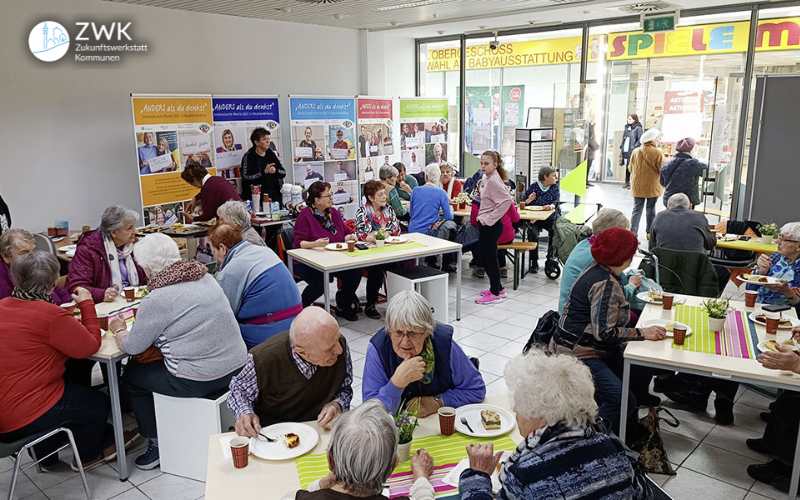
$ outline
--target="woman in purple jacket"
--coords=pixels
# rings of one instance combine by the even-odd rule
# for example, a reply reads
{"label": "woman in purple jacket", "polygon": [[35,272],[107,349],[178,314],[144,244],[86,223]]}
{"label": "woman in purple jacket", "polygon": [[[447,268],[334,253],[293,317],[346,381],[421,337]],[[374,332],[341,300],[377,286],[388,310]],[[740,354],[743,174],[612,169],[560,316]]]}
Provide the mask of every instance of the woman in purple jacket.
{"label": "woman in purple jacket", "polygon": [[[9,297],[16,286],[10,271],[10,266],[16,259],[25,254],[31,253],[36,249],[34,236],[28,231],[21,229],[10,229],[0,236],[0,278],[0,299]],[[66,290],[57,285],[51,295],[53,302],[58,305],[71,302],[72,298]]]}
{"label": "woman in purple jacket", "polygon": [[[295,223],[293,249],[301,248],[306,249],[323,248],[330,243],[341,243],[346,247],[346,241],[357,241],[356,235],[345,225],[342,217],[337,210],[331,210],[332,202],[331,186],[328,182],[316,181],[309,187],[306,201],[307,207],[301,211]],[[336,294],[336,315],[350,321],[357,321],[358,301],[356,294],[362,275],[362,269],[353,269],[335,273],[334,276],[341,280],[341,287]],[[322,272],[295,261],[293,267],[294,273],[308,284],[301,294],[303,307],[309,306],[323,293],[325,284]]]}
{"label": "woman in purple jacket", "polygon": [[136,240],[135,233],[135,223],[139,216],[137,212],[118,205],[105,208],[98,230],[83,233],[78,241],[74,259],[70,262],[67,283],[67,290],[73,290],[78,287],[84,287],[91,293],[95,303],[113,301],[122,291],[123,287],[145,285],[147,281],[144,271],[137,263],[133,255],[133,245]]}

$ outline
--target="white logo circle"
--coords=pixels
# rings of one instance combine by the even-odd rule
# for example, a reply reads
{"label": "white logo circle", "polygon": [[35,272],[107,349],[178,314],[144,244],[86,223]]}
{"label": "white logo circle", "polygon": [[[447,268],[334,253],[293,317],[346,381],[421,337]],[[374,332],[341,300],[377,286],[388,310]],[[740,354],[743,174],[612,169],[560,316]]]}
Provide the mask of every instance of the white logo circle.
{"label": "white logo circle", "polygon": [[36,25],[30,32],[28,43],[30,49],[34,56],[43,61],[50,62],[56,61],[64,56],[68,50],[69,46],[69,35],[66,29],[61,24],[51,21],[46,21]]}

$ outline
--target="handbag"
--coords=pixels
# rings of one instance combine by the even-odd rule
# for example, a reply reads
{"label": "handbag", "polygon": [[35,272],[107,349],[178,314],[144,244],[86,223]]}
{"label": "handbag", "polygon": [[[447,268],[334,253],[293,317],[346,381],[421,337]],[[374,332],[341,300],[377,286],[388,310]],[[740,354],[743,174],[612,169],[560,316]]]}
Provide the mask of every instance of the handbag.
{"label": "handbag", "polygon": [[149,346],[145,351],[140,354],[133,356],[134,360],[141,364],[146,364],[165,359],[160,349],[154,346]]}
{"label": "handbag", "polygon": [[523,349],[523,354],[527,354],[534,345],[541,345],[545,346],[549,345],[553,335],[558,327],[560,316],[557,311],[551,310],[544,314],[539,320],[528,341]]}
{"label": "handbag", "polygon": [[460,225],[456,230],[453,241],[460,243],[464,248],[474,244],[478,241],[478,228],[468,223]]}
{"label": "handbag", "polygon": [[[630,448],[639,454],[646,471],[650,473],[669,475],[676,475],[666,452],[660,430],[660,421],[674,428],[678,427],[680,423],[676,417],[666,408],[660,407],[658,408],[649,408],[648,414],[643,418],[639,420],[639,435],[632,439]],[[659,412],[665,412],[673,421],[660,417]]]}

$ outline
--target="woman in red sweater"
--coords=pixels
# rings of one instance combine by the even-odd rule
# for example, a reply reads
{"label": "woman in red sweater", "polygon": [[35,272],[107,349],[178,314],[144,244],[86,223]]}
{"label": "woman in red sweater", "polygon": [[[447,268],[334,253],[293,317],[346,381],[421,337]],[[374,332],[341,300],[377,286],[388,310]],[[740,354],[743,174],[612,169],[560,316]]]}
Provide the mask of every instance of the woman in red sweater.
{"label": "woman in red sweater", "polygon": [[[10,442],[66,424],[72,430],[84,467],[99,463],[115,454],[113,431],[107,421],[110,407],[108,397],[99,391],[62,381],[65,363],[70,358],[84,358],[97,352],[101,344],[100,328],[90,292],[81,287],[76,288],[73,297],[80,308],[83,324],[77,321],[71,312],[54,304],[50,295],[59,276],[59,263],[54,255],[40,251],[35,251],[17,258],[10,268],[16,284],[11,296],[0,301],[0,381],[0,441]],[[38,457],[43,457],[57,447],[45,442],[35,448]],[[74,460],[72,467],[77,470]]]}

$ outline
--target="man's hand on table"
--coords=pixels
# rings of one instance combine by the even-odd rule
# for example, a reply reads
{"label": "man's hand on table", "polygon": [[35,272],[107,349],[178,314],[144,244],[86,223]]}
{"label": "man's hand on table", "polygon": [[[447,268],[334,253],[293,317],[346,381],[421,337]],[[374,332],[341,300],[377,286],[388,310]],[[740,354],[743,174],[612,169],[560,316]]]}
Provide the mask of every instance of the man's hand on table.
{"label": "man's hand on table", "polygon": [[476,443],[467,445],[466,449],[469,459],[469,465],[471,469],[483,472],[490,476],[493,474],[502,456],[502,451],[495,453],[493,451],[493,443],[482,444]]}
{"label": "man's hand on table", "polygon": [[666,331],[664,327],[660,326],[651,326],[642,329],[642,333],[646,341],[647,340],[654,340],[652,341],[663,340],[666,336]]}
{"label": "man's hand on table", "polygon": [[337,402],[330,402],[323,406],[318,416],[317,420],[317,424],[321,427],[327,430],[330,430],[332,422],[337,416],[341,414],[341,408]]}
{"label": "man's hand on table", "polygon": [[424,478],[429,479],[434,470],[434,459],[425,449],[420,449],[411,457],[411,469],[415,481],[420,478]]}
{"label": "man's hand on table", "polygon": [[406,408],[414,408],[418,403],[420,407],[419,412],[419,418],[423,418],[437,413],[440,407],[439,403],[432,397],[426,397],[418,397],[410,399],[406,405]]}
{"label": "man's hand on table", "polygon": [[779,370],[788,370],[796,373],[800,373],[800,356],[794,352],[778,344],[777,348],[779,352],[765,351],[759,355],[758,360],[765,368]]}
{"label": "man's hand on table", "polygon": [[256,437],[259,433],[261,429],[260,421],[257,415],[250,413],[246,413],[237,420],[235,424],[235,431],[237,435],[247,437]]}

